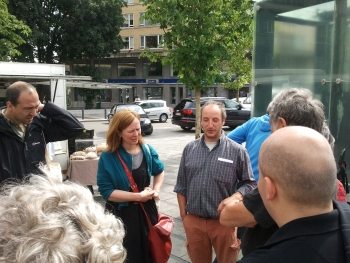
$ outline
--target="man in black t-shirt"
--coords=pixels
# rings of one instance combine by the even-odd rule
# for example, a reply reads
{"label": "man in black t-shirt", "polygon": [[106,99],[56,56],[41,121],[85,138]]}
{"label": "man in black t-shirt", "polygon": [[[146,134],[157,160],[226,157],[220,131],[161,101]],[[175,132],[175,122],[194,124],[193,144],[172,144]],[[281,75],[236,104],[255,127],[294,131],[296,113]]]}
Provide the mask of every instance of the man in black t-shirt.
{"label": "man in black t-shirt", "polygon": [[280,262],[289,263],[308,263],[312,262],[323,263],[335,262],[340,263],[350,263],[350,206],[332,201],[336,191],[336,165],[331,147],[326,139],[321,134],[310,128],[298,126],[291,126],[280,129],[272,134],[262,145],[259,156],[259,163],[260,179],[258,183],[258,188],[265,207],[279,228],[272,235],[263,246],[253,251],[243,258],[241,263],[276,263]]}
{"label": "man in black t-shirt", "polygon": [[[247,227],[245,230],[241,239],[241,246],[243,257],[252,251],[265,243],[278,228],[276,224],[267,211],[264,205],[257,188],[250,193],[244,196],[243,201],[231,202],[225,202],[225,200],[219,205],[220,215],[220,221],[223,225],[232,226]],[[322,102],[313,98],[311,92],[305,89],[297,89],[293,88],[282,91],[275,96],[269,106],[271,130],[273,132],[281,128],[292,125],[296,125],[309,127],[321,133],[325,124],[325,117]]]}

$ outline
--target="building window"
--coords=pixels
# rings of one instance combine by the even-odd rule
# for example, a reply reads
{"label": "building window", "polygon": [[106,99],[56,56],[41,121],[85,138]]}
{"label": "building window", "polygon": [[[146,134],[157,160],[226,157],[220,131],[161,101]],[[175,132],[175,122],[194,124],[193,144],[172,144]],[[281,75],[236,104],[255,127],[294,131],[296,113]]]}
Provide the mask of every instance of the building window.
{"label": "building window", "polygon": [[134,23],[133,14],[125,14],[123,15],[124,19],[124,22],[123,27],[133,27],[134,25]]}
{"label": "building window", "polygon": [[141,13],[140,14],[140,26],[147,26],[152,25],[150,21],[148,21],[145,17],[145,13],[143,12]]}
{"label": "building window", "polygon": [[144,87],[144,97],[147,99],[162,99],[163,97],[163,91],[162,87]]}
{"label": "building window", "polygon": [[125,2],[129,5],[134,3],[134,0],[126,0],[123,2]]}
{"label": "building window", "polygon": [[163,47],[163,36],[161,35],[155,35],[153,36],[141,36],[141,48],[159,48]]}
{"label": "building window", "polygon": [[176,87],[170,87],[171,91],[171,104],[176,104]]}
{"label": "building window", "polygon": [[134,63],[118,63],[118,75],[119,77],[136,76],[136,64]]}
{"label": "building window", "polygon": [[153,63],[144,63],[143,66],[143,72],[144,72],[146,77],[153,76],[162,76],[162,66],[161,62],[157,62]]}
{"label": "building window", "polygon": [[124,37],[122,38],[123,42],[123,49],[134,49],[134,37]]}

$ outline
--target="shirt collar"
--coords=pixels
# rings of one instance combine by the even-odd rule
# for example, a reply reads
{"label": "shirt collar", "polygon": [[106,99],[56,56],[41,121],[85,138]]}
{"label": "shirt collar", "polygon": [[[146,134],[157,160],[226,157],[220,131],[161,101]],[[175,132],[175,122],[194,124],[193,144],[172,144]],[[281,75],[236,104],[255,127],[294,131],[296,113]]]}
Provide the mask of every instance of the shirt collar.
{"label": "shirt collar", "polygon": [[[222,130],[221,129],[221,134],[218,141],[217,141],[216,145],[213,149],[219,145],[223,142],[223,140],[226,136],[225,132]],[[200,138],[202,145],[206,146],[204,133]]]}

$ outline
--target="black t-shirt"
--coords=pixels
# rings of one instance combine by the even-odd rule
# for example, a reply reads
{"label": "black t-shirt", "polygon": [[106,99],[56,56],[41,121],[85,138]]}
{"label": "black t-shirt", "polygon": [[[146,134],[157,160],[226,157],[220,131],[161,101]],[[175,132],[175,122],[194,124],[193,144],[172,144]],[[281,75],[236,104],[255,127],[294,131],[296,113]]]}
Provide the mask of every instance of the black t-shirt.
{"label": "black t-shirt", "polygon": [[270,237],[278,228],[277,224],[275,222],[271,217],[265,207],[262,200],[257,188],[251,192],[243,196],[243,203],[246,208],[253,214],[256,221],[257,221],[257,225],[252,228],[245,228],[241,240],[241,247],[243,256],[245,256],[258,247],[264,244]]}

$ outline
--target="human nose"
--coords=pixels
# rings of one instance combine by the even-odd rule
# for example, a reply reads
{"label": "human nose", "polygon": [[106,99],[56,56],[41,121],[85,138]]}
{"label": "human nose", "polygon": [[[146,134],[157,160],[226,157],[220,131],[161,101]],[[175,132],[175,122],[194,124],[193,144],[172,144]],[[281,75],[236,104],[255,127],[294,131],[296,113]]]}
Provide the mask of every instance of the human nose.
{"label": "human nose", "polygon": [[37,108],[34,108],[30,109],[27,111],[30,115],[34,116],[38,113],[38,109]]}
{"label": "human nose", "polygon": [[208,126],[211,127],[215,124],[214,123],[212,120],[208,120]]}

